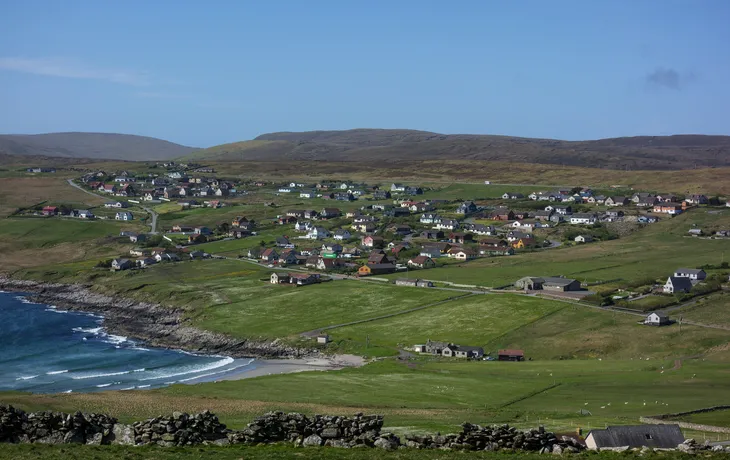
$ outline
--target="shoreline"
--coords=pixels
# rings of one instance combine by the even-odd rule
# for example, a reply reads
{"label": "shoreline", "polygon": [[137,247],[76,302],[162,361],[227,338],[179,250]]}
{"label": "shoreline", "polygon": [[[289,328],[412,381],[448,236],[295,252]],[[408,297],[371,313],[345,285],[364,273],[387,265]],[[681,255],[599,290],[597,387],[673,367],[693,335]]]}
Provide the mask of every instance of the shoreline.
{"label": "shoreline", "polygon": [[90,285],[72,285],[13,279],[0,274],[0,291],[27,293],[29,300],[70,311],[78,311],[97,314],[103,318],[102,327],[111,334],[123,336],[142,341],[149,346],[209,355],[222,355],[235,358],[278,359],[303,358],[327,358],[314,349],[294,347],[282,344],[278,340],[270,341],[232,338],[223,334],[204,330],[191,326],[182,309],[162,306],[158,304],[136,301],[114,295],[102,294],[92,291]]}
{"label": "shoreline", "polygon": [[365,359],[359,356],[343,354],[329,357],[309,358],[273,359],[265,359],[255,361],[263,365],[256,366],[252,369],[235,372],[217,379],[212,382],[220,382],[253,378],[271,375],[277,375],[313,371],[324,371],[339,370],[347,368],[361,367],[366,364]]}

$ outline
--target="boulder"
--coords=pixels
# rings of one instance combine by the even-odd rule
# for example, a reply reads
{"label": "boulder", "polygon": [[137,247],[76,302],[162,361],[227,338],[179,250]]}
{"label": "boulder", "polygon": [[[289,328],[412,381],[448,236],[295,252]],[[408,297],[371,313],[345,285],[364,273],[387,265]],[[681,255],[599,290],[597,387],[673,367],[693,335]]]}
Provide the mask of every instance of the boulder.
{"label": "boulder", "polygon": [[322,445],[323,441],[321,437],[315,434],[314,434],[307,437],[303,440],[302,445],[305,447],[318,447]]}

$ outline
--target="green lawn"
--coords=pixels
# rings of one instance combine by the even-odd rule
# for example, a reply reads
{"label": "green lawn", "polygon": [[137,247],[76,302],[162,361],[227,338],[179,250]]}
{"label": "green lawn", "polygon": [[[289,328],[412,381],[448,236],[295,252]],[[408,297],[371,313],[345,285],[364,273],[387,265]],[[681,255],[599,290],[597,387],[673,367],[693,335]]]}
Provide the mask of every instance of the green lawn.
{"label": "green lawn", "polygon": [[683,415],[672,419],[676,420],[694,423],[716,426],[730,427],[730,409],[726,409],[709,412],[699,413]]}

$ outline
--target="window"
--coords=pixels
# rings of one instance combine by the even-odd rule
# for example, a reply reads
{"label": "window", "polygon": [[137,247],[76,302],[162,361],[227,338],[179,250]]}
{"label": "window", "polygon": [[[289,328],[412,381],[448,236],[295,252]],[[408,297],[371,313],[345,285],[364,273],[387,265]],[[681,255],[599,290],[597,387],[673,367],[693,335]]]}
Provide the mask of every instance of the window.
{"label": "window", "polygon": [[647,440],[651,440],[652,438],[651,434],[647,433],[646,435],[645,433],[645,439]]}

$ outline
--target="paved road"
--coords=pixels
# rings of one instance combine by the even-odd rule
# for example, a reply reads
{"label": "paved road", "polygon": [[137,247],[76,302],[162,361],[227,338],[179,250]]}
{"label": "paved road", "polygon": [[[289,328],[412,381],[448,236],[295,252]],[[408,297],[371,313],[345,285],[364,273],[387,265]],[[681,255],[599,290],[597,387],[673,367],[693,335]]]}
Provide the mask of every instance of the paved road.
{"label": "paved road", "polygon": [[340,324],[327,326],[310,331],[302,332],[300,335],[304,337],[314,337],[322,333],[322,331],[337,328],[360,324],[393,317],[421,310],[446,303],[450,302],[457,299],[461,299],[469,297],[475,294],[465,294],[467,295],[456,296],[440,301],[417,307],[410,309],[376,317]]}
{"label": "paved road", "polygon": [[[150,214],[152,219],[150,225],[151,229],[150,233],[154,234],[158,233],[156,230],[158,214],[151,209],[141,204],[137,205]],[[83,192],[96,197],[104,197],[85,189],[73,182],[73,179],[68,179],[67,182],[73,187]]]}

